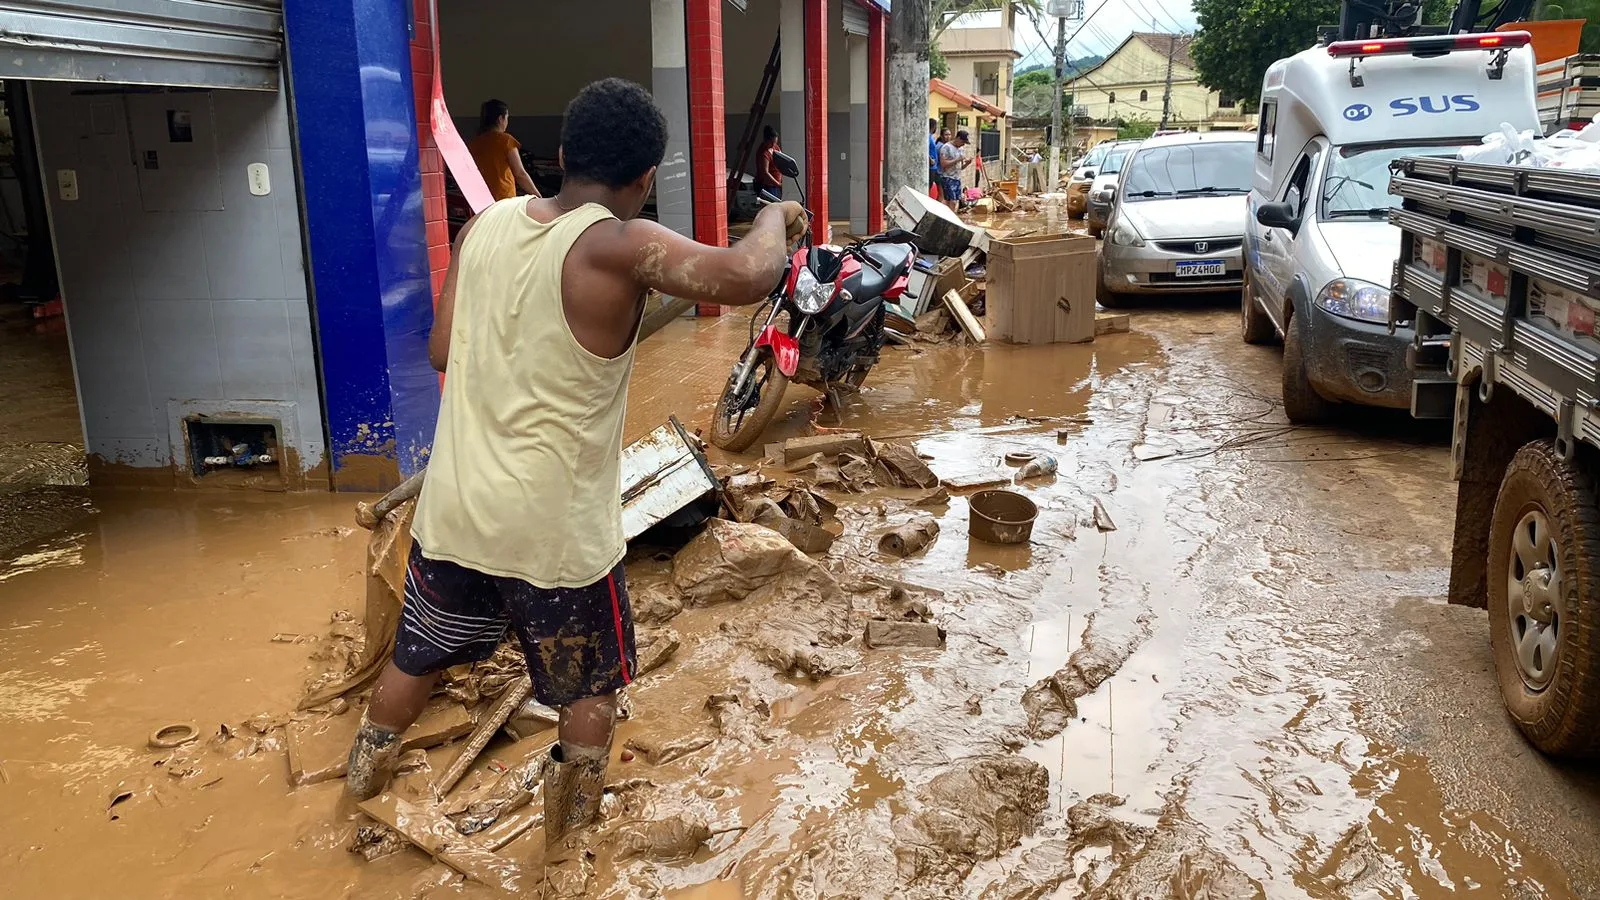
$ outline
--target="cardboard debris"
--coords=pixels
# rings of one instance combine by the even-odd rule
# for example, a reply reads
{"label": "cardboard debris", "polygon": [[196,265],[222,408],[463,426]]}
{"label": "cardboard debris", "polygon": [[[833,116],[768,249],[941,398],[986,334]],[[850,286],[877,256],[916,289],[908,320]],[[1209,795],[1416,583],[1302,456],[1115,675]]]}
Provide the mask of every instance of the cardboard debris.
{"label": "cardboard debris", "polygon": [[864,638],[865,645],[870,648],[914,647],[919,648],[942,648],[945,644],[946,635],[943,629],[931,623],[874,619],[867,622]]}
{"label": "cardboard debris", "polygon": [[909,487],[931,488],[939,485],[939,479],[928,467],[911,444],[903,442],[872,442],[872,448],[877,458],[902,485]]}
{"label": "cardboard debris", "polygon": [[673,561],[672,583],[688,606],[701,606],[741,600],[782,573],[809,562],[788,540],[774,530],[760,525],[736,523],[722,519],[711,519],[704,531],[678,552]]}
{"label": "cardboard debris", "polygon": [[654,735],[645,735],[641,734],[627,740],[624,746],[644,757],[646,761],[654,765],[664,765],[711,745],[713,738],[706,735],[694,735],[669,739],[664,739]]}
{"label": "cardboard debris", "polygon": [[1101,501],[1096,497],[1093,507],[1093,518],[1096,528],[1103,533],[1117,530],[1117,526]]}
{"label": "cardboard debris", "polygon": [[1095,336],[1117,333],[1127,333],[1130,329],[1130,315],[1126,314],[1098,313],[1095,319]]}
{"label": "cardboard debris", "polygon": [[879,542],[880,550],[902,558],[910,556],[929,546],[939,534],[939,523],[931,516],[926,514],[919,514],[915,519],[891,530],[882,536]]}

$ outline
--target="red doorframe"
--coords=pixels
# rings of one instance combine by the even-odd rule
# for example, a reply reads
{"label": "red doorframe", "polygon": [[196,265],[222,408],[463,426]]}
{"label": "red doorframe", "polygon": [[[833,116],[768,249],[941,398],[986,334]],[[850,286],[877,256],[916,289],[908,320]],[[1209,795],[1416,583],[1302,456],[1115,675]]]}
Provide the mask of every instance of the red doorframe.
{"label": "red doorframe", "polygon": [[885,156],[885,135],[886,29],[888,15],[880,10],[870,10],[868,45],[868,231],[875,234],[884,230],[884,206],[887,200],[883,195],[883,183]]}
{"label": "red doorframe", "polygon": [[[728,215],[725,179],[726,157],[722,11],[722,0],[685,0],[687,67],[690,114],[691,176],[695,239],[704,244],[723,247],[728,245]],[[700,304],[696,311],[701,315],[720,315],[721,307],[715,304]]]}
{"label": "red doorframe", "polygon": [[828,191],[828,20],[829,0],[804,0],[806,137],[806,166],[807,196],[815,222],[814,229],[821,240],[830,240],[830,209]]}

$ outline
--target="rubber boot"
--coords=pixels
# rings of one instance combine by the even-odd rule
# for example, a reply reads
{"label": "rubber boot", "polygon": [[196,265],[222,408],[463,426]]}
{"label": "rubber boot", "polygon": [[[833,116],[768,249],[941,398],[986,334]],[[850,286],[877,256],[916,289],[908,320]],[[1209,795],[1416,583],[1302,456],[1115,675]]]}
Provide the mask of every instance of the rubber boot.
{"label": "rubber boot", "polygon": [[384,790],[397,767],[401,749],[400,735],[371,722],[364,713],[350,752],[345,787],[346,793],[358,801],[372,798]]}
{"label": "rubber boot", "polygon": [[559,742],[553,746],[544,766],[543,783],[545,843],[548,858],[560,847],[563,840],[569,833],[587,827],[599,818],[609,754],[609,748],[564,747]]}

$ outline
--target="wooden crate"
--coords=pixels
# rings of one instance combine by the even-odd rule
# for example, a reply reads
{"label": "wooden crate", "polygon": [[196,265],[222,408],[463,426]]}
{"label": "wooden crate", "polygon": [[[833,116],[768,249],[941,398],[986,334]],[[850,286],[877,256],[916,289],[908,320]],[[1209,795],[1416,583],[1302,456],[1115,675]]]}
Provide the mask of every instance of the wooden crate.
{"label": "wooden crate", "polygon": [[1012,240],[992,239],[988,250],[986,316],[991,337],[1022,344],[1093,341],[1095,334],[1095,302],[1096,241],[1083,235],[1054,234],[1019,238]]}

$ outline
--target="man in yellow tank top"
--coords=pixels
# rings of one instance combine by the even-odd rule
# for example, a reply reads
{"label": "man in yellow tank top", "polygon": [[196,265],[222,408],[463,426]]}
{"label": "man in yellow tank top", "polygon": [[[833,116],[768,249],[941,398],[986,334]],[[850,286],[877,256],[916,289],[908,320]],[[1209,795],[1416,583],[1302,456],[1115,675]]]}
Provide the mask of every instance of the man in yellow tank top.
{"label": "man in yellow tank top", "polygon": [[609,78],[586,87],[568,106],[561,135],[562,189],[555,197],[501,199],[470,220],[458,236],[428,346],[434,366],[447,374],[427,479],[417,506],[404,603],[394,656],[380,677],[350,754],[347,792],[363,799],[382,790],[398,756],[401,733],[415,721],[443,668],[487,659],[510,629],[522,643],[537,699],[560,710],[559,737],[542,772],[547,849],[597,817],[614,727],[616,692],[630,682],[635,660],[633,629],[623,569],[619,456],[633,346],[647,289],[710,303],[744,305],[761,301],[777,283],[784,269],[786,238],[804,230],[805,211],[794,202],[765,208],[736,248],[706,247],[639,216],[667,143],[665,121],[649,94],[633,83]]}

